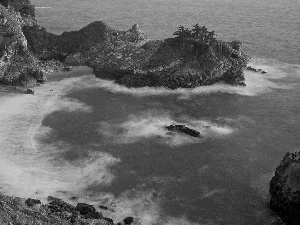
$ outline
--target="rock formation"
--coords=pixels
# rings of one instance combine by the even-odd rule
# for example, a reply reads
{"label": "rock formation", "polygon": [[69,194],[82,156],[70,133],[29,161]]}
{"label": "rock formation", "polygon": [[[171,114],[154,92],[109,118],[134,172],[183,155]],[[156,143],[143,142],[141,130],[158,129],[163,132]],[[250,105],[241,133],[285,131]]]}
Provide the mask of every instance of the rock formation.
{"label": "rock formation", "polygon": [[2,5],[0,5],[0,83],[7,84],[15,85],[32,86],[38,83],[43,82],[47,79],[46,78],[41,71],[37,63],[37,59],[28,49],[27,44],[27,40],[22,30],[23,27],[30,26],[35,26],[37,21],[29,15],[22,14],[18,12],[12,7],[5,7]]}
{"label": "rock formation", "polygon": [[275,176],[271,179],[270,186],[270,193],[271,197],[270,204],[270,208],[278,214],[282,219],[286,223],[292,225],[296,225],[300,224],[300,162],[300,152],[293,153],[287,153],[284,157],[280,164],[276,169]]}
{"label": "rock formation", "polygon": [[118,31],[113,29],[102,22],[96,21],[77,31],[65,32],[60,35],[54,35],[41,28],[37,25],[35,26],[27,27],[23,30],[28,42],[29,49],[42,59],[57,59],[63,61],[66,65],[73,66],[86,65],[92,67],[96,76],[102,78],[115,80],[117,83],[125,85],[129,87],[140,87],[149,86],[154,87],[161,86],[173,89],[180,88],[191,88],[204,85],[209,85],[221,80],[234,85],[244,85],[244,79],[243,72],[246,68],[249,57],[243,53],[241,46],[243,45],[238,41],[226,42],[214,39],[204,42],[198,37],[194,37],[180,38],[176,37],[163,40],[149,40],[147,35],[140,30],[137,24],[133,25],[132,28],[126,31]]}
{"label": "rock formation", "polygon": [[[56,35],[48,32],[35,22],[33,11],[29,0],[24,2],[17,0],[13,0],[11,6],[5,7],[0,4],[0,47],[0,83],[29,86],[45,81],[45,76],[40,72],[42,63],[38,60],[59,60],[69,66],[87,65],[93,68],[96,76],[101,78],[112,79],[118,83],[131,87],[142,87],[147,86],[156,87],[161,86],[173,89],[180,88],[191,88],[204,85],[209,85],[221,80],[234,85],[245,85],[243,72],[246,68],[249,57],[243,53],[241,41],[226,42],[214,38],[214,32],[208,32],[206,28],[195,25],[192,31],[180,26],[175,33],[176,37],[163,40],[150,40],[139,28],[137,24],[127,31],[118,31],[99,21],[94,22],[77,31],[65,32],[60,35]],[[22,11],[26,10],[27,14]]]}
{"label": "rock formation", "polygon": [[[29,198],[25,200],[21,198],[15,197],[6,196],[0,193],[0,224],[17,224],[21,225],[26,224],[39,224],[58,225],[56,224],[69,225],[73,224],[76,225],[88,225],[92,224],[96,225],[113,225],[115,224],[112,219],[104,217],[101,212],[97,212],[93,206],[83,203],[78,203],[76,207],[57,198],[50,196],[48,198],[48,204],[43,204],[37,199],[33,199]],[[126,217],[122,222],[116,223],[121,225],[126,224],[130,224],[134,221],[133,217]]]}
{"label": "rock formation", "polygon": [[94,68],[94,72],[97,77],[116,80],[117,83],[125,85],[129,87],[140,87],[149,86],[156,87],[161,86],[173,89],[180,88],[191,88],[204,85],[209,85],[221,80],[234,85],[245,85],[244,82],[243,70],[246,68],[249,57],[242,52],[240,42],[236,41],[229,43],[217,40],[208,44],[203,44],[196,38],[189,38],[181,39],[176,37],[163,40],[153,41],[149,41],[146,36],[135,25],[131,30],[123,32],[111,31],[106,33],[104,41],[100,42],[86,52],[78,52],[67,57],[66,63],[72,65],[77,65],[84,64]]}

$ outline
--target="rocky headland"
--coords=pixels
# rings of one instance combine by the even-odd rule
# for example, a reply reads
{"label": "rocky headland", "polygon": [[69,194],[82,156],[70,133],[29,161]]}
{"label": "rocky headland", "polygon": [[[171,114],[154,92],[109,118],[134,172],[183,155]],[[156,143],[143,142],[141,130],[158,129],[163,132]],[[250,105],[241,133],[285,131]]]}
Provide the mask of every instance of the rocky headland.
{"label": "rocky headland", "polygon": [[[248,56],[243,52],[241,42],[237,41],[227,42],[216,39],[214,32],[209,32],[206,27],[197,24],[190,30],[181,26],[174,34],[175,37],[162,40],[149,40],[148,36],[140,30],[137,24],[132,26],[132,29],[125,31],[119,31],[112,28],[102,22],[96,21],[77,31],[63,32],[60,36],[48,32],[36,22],[31,6],[29,14],[26,10],[18,10],[12,5],[0,5],[1,17],[1,29],[0,36],[2,57],[0,62],[1,66],[0,82],[6,84],[29,86],[46,81],[43,71],[45,61],[50,60],[60,61],[69,66],[80,66],[84,65],[93,68],[95,75],[100,78],[111,79],[128,87],[142,87],[146,86],[155,87],[165,87],[173,89],[180,88],[190,88],[212,84],[221,80],[233,85],[240,85],[245,86],[243,71],[247,68]],[[14,0],[12,3],[21,1]],[[25,1],[30,5],[30,1]]]}
{"label": "rocky headland", "polygon": [[284,157],[280,164],[276,169],[275,176],[271,179],[270,186],[270,193],[271,197],[270,204],[270,208],[279,215],[286,224],[292,225],[296,225],[300,224],[300,162],[300,152],[296,152],[294,153],[287,153]]}

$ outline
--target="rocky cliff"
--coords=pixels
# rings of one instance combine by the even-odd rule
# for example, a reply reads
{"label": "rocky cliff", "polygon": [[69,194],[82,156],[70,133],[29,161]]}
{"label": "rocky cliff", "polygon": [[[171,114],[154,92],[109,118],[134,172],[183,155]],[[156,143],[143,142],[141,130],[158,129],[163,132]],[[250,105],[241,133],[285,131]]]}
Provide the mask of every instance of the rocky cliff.
{"label": "rocky cliff", "polygon": [[87,65],[93,68],[96,76],[101,78],[114,79],[117,83],[125,85],[129,87],[140,87],[149,86],[156,87],[161,86],[173,89],[180,88],[191,88],[204,85],[209,85],[221,80],[234,85],[245,85],[243,72],[246,68],[249,57],[243,53],[240,42],[234,41],[229,43],[212,38],[210,43],[204,42],[198,37],[176,37],[163,40],[159,40],[153,41],[149,40],[145,34],[139,30],[136,24],[129,30],[124,32],[114,30],[107,28],[102,30],[106,33],[101,36],[101,40],[87,51],[78,49],[75,53],[68,56],[65,62],[70,65]]}
{"label": "rocky cliff", "polygon": [[44,82],[46,79],[39,67],[37,62],[37,58],[28,50],[27,40],[22,30],[23,27],[35,26],[37,24],[34,18],[29,15],[22,14],[16,11],[13,7],[5,7],[2,5],[0,5],[0,83],[15,85],[29,86]]}
{"label": "rocky cliff", "polygon": [[99,21],[92,23],[78,31],[65,32],[60,35],[53,35],[38,26],[27,27],[23,30],[28,42],[29,49],[42,59],[55,59],[64,60],[65,64],[73,66],[84,65],[92,67],[96,76],[101,78],[112,79],[118,83],[123,84],[129,87],[160,86],[171,88],[190,88],[205,85],[209,85],[221,80],[234,85],[245,85],[243,73],[244,69],[246,69],[249,58],[242,50],[242,44],[238,41],[226,42],[212,38],[207,38],[211,32],[206,31],[202,35],[183,37],[176,37],[163,40],[149,40],[147,35],[142,32],[136,23],[131,29],[124,31],[118,31],[110,27],[104,23]]}
{"label": "rocky cliff", "polygon": [[280,164],[276,169],[275,176],[271,179],[270,186],[270,193],[271,197],[270,204],[270,208],[276,212],[286,223],[292,225],[296,225],[300,224],[300,162],[300,152],[296,152],[294,153],[287,153],[284,157]]}
{"label": "rocky cliff", "polygon": [[0,5],[1,20],[0,25],[0,41],[1,45],[0,52],[1,56],[0,65],[0,82],[5,84],[22,85],[31,85],[45,81],[45,76],[41,73],[39,60],[58,60],[72,66],[85,65],[92,67],[96,76],[101,78],[112,79],[118,83],[131,87],[140,87],[149,86],[156,87],[161,86],[173,89],[180,88],[191,88],[204,85],[209,85],[221,80],[234,85],[245,85],[243,72],[247,65],[249,58],[242,50],[242,45],[239,41],[227,42],[215,39],[214,32],[208,32],[206,28],[195,25],[191,31],[181,26],[176,33],[176,37],[163,40],[151,40],[139,29],[137,24],[127,31],[118,31],[99,21],[92,23],[77,31],[65,32],[60,35],[51,34],[37,24],[33,16],[32,7],[29,15],[15,11],[17,7],[5,7]]}

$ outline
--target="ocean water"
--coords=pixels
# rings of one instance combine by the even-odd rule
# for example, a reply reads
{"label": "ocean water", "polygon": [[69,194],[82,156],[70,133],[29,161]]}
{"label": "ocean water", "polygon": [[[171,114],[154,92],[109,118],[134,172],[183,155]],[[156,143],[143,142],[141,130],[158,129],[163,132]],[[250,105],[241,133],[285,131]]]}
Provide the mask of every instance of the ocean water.
{"label": "ocean water", "polygon": [[[96,20],[101,20],[119,30],[126,30],[136,23],[153,39],[169,38],[179,25],[191,26],[198,23],[216,31],[219,38],[226,40],[242,40],[246,51],[253,56],[249,65],[266,70],[268,74],[261,74],[245,71],[247,87],[235,87],[221,83],[210,86],[191,89],[169,90],[161,88],[127,88],[110,81],[95,78],[90,69],[82,68],[76,69],[77,76],[60,79],[49,77],[52,81],[35,88],[37,95],[7,94],[0,96],[0,191],[8,194],[45,199],[50,194],[72,203],[83,202],[94,204],[99,211],[118,222],[127,216],[134,216],[135,224],[150,225],[249,225],[271,224],[276,218],[268,208],[268,196],[269,181],[276,167],[286,152],[300,150],[300,61],[299,17],[300,5],[296,0],[283,1],[191,0],[142,0],[136,1],[122,0],[56,1],[34,0],[38,21],[51,32],[60,33],[66,30],[76,30]],[[204,138],[195,138],[177,133],[168,133],[163,126],[176,123],[182,123],[200,131]],[[99,205],[108,206],[109,210],[100,210]],[[70,200],[75,195],[78,200]]]}

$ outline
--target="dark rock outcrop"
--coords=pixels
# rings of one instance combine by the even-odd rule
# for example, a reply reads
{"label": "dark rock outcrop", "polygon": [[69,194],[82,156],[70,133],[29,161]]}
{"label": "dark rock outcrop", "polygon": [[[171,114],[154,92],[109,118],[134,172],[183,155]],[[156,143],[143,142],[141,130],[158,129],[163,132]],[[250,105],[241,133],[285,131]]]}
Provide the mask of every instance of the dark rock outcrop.
{"label": "dark rock outcrop", "polygon": [[276,169],[275,176],[271,179],[270,186],[270,193],[271,197],[270,204],[270,208],[278,214],[282,219],[286,223],[292,225],[296,225],[300,224],[300,162],[300,152],[293,153],[287,153],[284,157],[280,164]]}
{"label": "dark rock outcrop", "polygon": [[179,131],[188,135],[195,137],[202,137],[199,132],[195,130],[185,126],[186,125],[171,125],[164,127],[169,131]]}
{"label": "dark rock outcrop", "polygon": [[124,224],[131,224],[133,221],[133,217],[127,217],[123,220]]}
{"label": "dark rock outcrop", "polygon": [[30,206],[28,207],[33,206],[38,204],[41,204],[41,201],[37,199],[33,199],[29,198],[24,202],[28,205],[26,206]]}
{"label": "dark rock outcrop", "polygon": [[24,94],[33,94],[34,96],[35,92],[34,91],[30,89],[26,89],[24,92]]}

